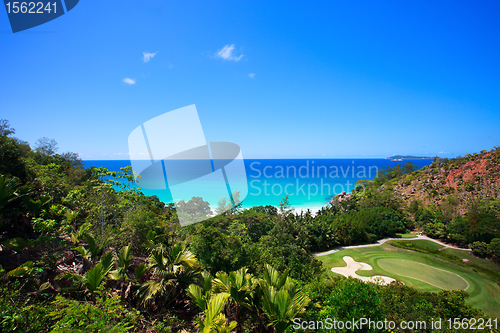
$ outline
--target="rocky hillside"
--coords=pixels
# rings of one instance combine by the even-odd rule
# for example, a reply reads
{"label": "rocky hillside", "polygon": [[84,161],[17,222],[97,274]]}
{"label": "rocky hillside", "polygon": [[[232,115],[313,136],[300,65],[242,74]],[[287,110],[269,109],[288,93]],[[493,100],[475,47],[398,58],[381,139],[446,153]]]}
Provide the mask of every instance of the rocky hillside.
{"label": "rocky hillside", "polygon": [[493,201],[494,206],[499,206],[500,184],[500,146],[488,152],[484,151],[472,155],[468,154],[463,157],[459,157],[452,159],[442,159],[436,158],[432,164],[421,169],[396,181],[393,187],[394,193],[400,195],[408,203],[414,200],[421,200],[424,206],[433,205],[440,205],[450,202],[457,207],[460,213],[465,212],[469,199]]}

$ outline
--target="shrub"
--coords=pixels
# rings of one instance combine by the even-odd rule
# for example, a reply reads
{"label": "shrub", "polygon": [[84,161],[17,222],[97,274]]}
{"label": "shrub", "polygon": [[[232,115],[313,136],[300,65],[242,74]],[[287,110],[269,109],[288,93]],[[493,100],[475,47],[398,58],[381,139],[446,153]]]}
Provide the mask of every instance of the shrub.
{"label": "shrub", "polygon": [[404,185],[408,186],[412,184],[411,183],[414,178],[414,177],[410,175],[411,176],[406,176],[404,180]]}
{"label": "shrub", "polygon": [[500,259],[500,238],[494,238],[488,246],[488,251],[490,255],[497,259]]}
{"label": "shrub", "polygon": [[467,181],[464,186],[464,190],[470,192],[474,191],[474,186],[471,181]]}
{"label": "shrub", "polygon": [[449,234],[448,237],[449,241],[450,241],[459,245],[466,245],[467,243],[467,237],[461,234]]}
{"label": "shrub", "polygon": [[488,244],[484,242],[478,241],[477,242],[473,242],[473,243],[469,245],[472,250],[472,252],[476,255],[484,257],[484,256],[488,255],[489,251],[488,250]]}
{"label": "shrub", "polygon": [[447,236],[446,228],[444,224],[445,223],[438,222],[434,222],[436,223],[427,223],[424,228],[425,233],[430,237],[434,238],[445,239]]}
{"label": "shrub", "polygon": [[112,333],[127,332],[133,328],[138,316],[138,312],[127,312],[119,302],[118,295],[110,298],[102,292],[98,291],[101,296],[96,298],[96,303],[82,302],[71,300],[58,296],[54,302],[58,309],[50,313],[50,316],[58,320],[52,327],[52,333],[63,332],[107,332]]}
{"label": "shrub", "polygon": [[[339,281],[330,294],[330,296],[324,301],[323,308],[319,313],[319,317],[324,320],[327,318],[335,318],[340,321],[344,321],[357,320],[361,318],[369,318],[375,322],[383,318],[383,313],[381,307],[381,302],[373,285],[364,282],[357,279],[346,279]],[[339,330],[346,333],[349,330]],[[368,330],[370,332],[377,330]]]}
{"label": "shrub", "polygon": [[[50,294],[43,294],[39,291],[34,291],[26,286],[30,284],[26,279],[16,278],[6,282],[4,278],[0,287],[0,332],[44,332],[51,323],[48,313],[51,311],[52,305],[46,301],[52,297]],[[30,291],[26,292],[27,288]]]}

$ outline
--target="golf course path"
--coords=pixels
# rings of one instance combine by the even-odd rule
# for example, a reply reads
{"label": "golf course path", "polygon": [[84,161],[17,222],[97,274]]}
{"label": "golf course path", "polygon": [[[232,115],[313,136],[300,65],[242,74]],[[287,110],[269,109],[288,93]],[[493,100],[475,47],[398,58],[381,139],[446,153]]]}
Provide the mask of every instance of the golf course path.
{"label": "golf course path", "polygon": [[441,245],[445,248],[449,248],[454,249],[466,251],[471,251],[471,249],[465,249],[450,245],[423,235],[418,235],[414,238],[387,238],[380,240],[375,243],[371,244],[360,245],[348,246],[343,246],[324,252],[312,254],[313,257],[325,256],[345,249],[356,248],[370,247],[379,246],[383,244],[388,241],[395,240],[402,240],[406,241],[419,240],[426,240],[434,242]]}

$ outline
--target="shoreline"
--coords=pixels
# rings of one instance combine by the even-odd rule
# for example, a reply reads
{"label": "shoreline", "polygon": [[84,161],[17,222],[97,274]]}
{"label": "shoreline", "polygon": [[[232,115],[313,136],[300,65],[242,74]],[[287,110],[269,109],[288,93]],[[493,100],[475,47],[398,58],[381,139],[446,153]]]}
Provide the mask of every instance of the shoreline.
{"label": "shoreline", "polygon": [[310,210],[313,217],[314,216],[318,213],[316,212],[320,211],[323,207],[327,206],[326,205],[324,206],[305,207],[292,207],[294,211],[293,212],[300,215],[302,213],[306,213],[307,210]]}
{"label": "shoreline", "polygon": [[[306,213],[307,210],[310,210],[313,217],[314,216],[317,214],[318,210],[319,211],[324,207],[328,205],[326,204],[322,206],[290,206],[292,207],[288,208],[292,210],[292,213],[297,214]],[[242,208],[246,210],[252,208],[256,206],[252,206],[250,207],[244,207]],[[277,208],[278,208],[278,205],[269,205]]]}

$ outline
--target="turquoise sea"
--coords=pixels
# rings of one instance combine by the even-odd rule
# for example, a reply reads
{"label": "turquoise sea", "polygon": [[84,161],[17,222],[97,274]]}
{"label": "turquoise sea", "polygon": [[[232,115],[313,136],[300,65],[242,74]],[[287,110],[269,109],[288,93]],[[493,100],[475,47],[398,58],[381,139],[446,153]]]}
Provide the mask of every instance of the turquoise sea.
{"label": "turquoise sea", "polygon": [[[228,173],[230,191],[239,190],[243,197],[246,192],[243,202],[243,207],[249,207],[259,205],[277,205],[288,192],[291,205],[297,209],[316,209],[326,205],[332,197],[344,191],[349,193],[359,179],[373,179],[379,169],[398,164],[403,164],[410,161],[419,168],[431,164],[432,159],[422,159],[395,161],[385,159],[244,159],[245,173],[241,169]],[[171,187],[174,191],[168,188],[168,181],[175,178],[161,172],[157,177],[139,181],[137,185],[145,195],[156,195],[165,203],[176,201],[183,199],[188,200],[193,196],[201,196],[210,203],[212,210],[216,207],[222,193],[229,193],[225,183],[213,177],[206,177],[201,181],[190,182],[186,181],[179,186]],[[105,167],[111,171],[118,171],[122,168],[132,163],[128,160],[85,160],[85,166]],[[190,167],[191,163],[183,163],[178,169],[187,174],[196,173],[196,166]]]}

